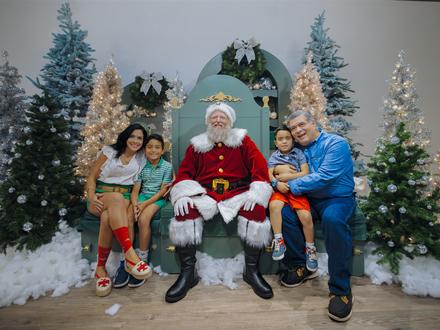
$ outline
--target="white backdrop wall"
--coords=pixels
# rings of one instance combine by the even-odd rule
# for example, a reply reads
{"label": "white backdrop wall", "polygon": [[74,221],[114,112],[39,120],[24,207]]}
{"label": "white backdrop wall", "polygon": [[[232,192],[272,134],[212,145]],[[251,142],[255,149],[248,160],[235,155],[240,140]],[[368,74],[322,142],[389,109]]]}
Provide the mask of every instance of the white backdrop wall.
{"label": "white backdrop wall", "polygon": [[[353,96],[360,108],[351,121],[359,128],[351,134],[355,141],[365,144],[361,151],[368,155],[374,153],[375,139],[382,134],[379,125],[382,120],[382,104],[387,92],[387,86],[400,50],[405,50],[407,61],[417,70],[416,85],[420,97],[419,106],[424,111],[426,125],[432,132],[431,154],[440,148],[440,131],[436,129],[440,121],[440,63],[440,3],[416,1],[386,1],[380,0],[354,1],[242,0],[70,0],[74,20],[78,20],[82,28],[88,30],[88,41],[95,50],[96,66],[99,72],[113,55],[125,86],[141,71],[160,71],[171,79],[178,71],[186,90],[190,91],[204,65],[214,56],[225,49],[235,38],[246,39],[253,36],[260,42],[263,48],[278,57],[286,66],[292,75],[301,68],[301,58],[306,42],[310,40],[310,27],[317,15],[326,10],[326,27],[330,28],[329,34],[341,47],[339,53],[349,65],[341,71],[340,75],[349,79],[355,92]],[[56,0],[0,0],[0,49],[8,49],[11,64],[15,65],[22,75],[36,77],[46,61],[43,57],[52,45],[52,32],[58,32],[57,10],[63,2]],[[24,78],[22,85],[29,95],[38,91]]]}

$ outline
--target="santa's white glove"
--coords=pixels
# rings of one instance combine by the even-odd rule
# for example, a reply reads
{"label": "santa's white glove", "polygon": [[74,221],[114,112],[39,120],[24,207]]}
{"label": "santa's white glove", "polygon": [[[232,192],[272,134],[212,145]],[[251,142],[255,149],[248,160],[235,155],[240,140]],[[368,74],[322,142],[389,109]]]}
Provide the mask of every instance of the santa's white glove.
{"label": "santa's white glove", "polygon": [[244,203],[243,207],[244,211],[253,211],[254,208],[256,204],[256,201],[252,200],[253,199],[249,199]]}
{"label": "santa's white glove", "polygon": [[191,198],[189,197],[182,197],[176,201],[174,205],[174,212],[176,216],[181,216],[185,215],[189,213],[189,206],[194,207],[194,204]]}

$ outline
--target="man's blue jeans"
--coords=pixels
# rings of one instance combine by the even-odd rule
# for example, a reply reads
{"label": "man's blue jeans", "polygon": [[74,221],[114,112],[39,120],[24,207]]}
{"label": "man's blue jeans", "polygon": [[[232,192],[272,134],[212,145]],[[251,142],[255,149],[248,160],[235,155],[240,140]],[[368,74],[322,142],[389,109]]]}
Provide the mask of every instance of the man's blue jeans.
{"label": "man's blue jeans", "polygon": [[[351,292],[350,283],[352,255],[352,239],[351,230],[348,222],[353,215],[356,206],[355,197],[346,197],[342,198],[320,199],[308,198],[311,206],[313,219],[321,221],[321,227],[323,232],[327,254],[328,254],[329,288],[330,292],[337,295],[346,295]],[[305,241],[302,226],[296,214],[289,206],[285,206],[282,211],[282,229],[284,240],[287,246],[287,250],[283,262],[284,266],[289,268],[305,265]]]}

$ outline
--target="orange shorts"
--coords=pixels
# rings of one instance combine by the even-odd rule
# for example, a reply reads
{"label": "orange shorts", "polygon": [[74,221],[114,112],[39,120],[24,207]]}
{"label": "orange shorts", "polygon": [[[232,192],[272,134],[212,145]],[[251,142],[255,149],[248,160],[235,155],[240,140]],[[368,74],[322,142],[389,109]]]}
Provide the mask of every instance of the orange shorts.
{"label": "orange shorts", "polygon": [[295,196],[291,193],[287,193],[285,194],[277,191],[272,194],[270,201],[278,200],[284,202],[284,203],[289,205],[292,209],[301,209],[305,210],[310,211],[310,206],[308,201],[306,197],[304,196]]}

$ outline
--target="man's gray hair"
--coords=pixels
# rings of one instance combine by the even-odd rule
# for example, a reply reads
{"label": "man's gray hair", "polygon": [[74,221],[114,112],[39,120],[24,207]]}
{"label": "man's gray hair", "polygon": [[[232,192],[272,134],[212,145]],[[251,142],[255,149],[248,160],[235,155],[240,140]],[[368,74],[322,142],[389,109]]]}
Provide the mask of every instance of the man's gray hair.
{"label": "man's gray hair", "polygon": [[288,123],[292,120],[302,115],[304,115],[307,121],[307,122],[312,123],[316,123],[316,122],[313,116],[310,112],[301,110],[300,110],[292,112],[286,119],[287,126],[289,126]]}

